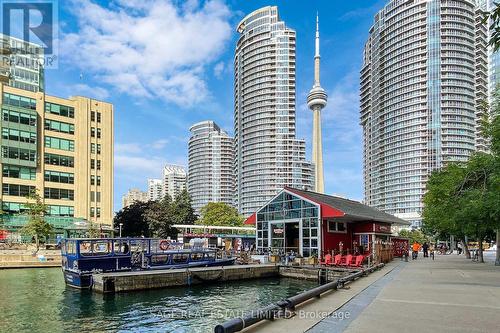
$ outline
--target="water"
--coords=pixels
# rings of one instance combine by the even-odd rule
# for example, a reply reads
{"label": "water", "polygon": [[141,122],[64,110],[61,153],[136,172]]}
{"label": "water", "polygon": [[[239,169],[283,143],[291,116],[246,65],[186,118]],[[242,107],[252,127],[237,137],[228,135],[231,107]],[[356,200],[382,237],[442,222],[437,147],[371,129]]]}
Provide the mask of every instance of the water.
{"label": "water", "polygon": [[213,327],[224,320],[241,315],[241,311],[250,311],[316,286],[314,282],[281,278],[275,278],[234,282],[204,286],[194,286],[187,288],[174,288],[106,295],[95,294],[87,291],[78,291],[65,286],[60,268],[0,270],[0,331],[12,333],[17,332],[176,332],[213,332]]}

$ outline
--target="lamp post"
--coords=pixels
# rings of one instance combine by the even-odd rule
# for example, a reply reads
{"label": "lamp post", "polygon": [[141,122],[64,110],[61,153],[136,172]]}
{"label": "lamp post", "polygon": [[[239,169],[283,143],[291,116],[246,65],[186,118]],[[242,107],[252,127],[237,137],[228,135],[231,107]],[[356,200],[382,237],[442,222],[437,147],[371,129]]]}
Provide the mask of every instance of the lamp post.
{"label": "lamp post", "polygon": [[119,236],[121,239],[122,235],[122,229],[123,223],[119,223]]}

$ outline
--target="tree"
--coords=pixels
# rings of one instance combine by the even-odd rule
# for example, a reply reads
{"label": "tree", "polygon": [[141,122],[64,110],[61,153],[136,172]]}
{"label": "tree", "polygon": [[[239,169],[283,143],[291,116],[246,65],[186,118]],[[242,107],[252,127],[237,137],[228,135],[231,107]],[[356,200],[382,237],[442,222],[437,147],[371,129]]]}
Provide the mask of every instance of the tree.
{"label": "tree", "polygon": [[498,50],[500,46],[500,7],[498,3],[494,3],[494,8],[489,12],[483,12],[483,23],[489,24],[490,38],[488,44],[494,48],[494,52]]}
{"label": "tree", "polygon": [[172,217],[175,224],[186,224],[193,225],[197,219],[197,217],[192,206],[192,202],[191,197],[186,189],[185,189],[177,195],[172,203]]}
{"label": "tree", "polygon": [[47,210],[47,205],[43,204],[41,196],[36,191],[27,196],[28,201],[25,205],[27,210],[28,220],[27,224],[22,228],[21,232],[27,235],[34,237],[36,246],[36,254],[39,250],[40,246],[40,240],[42,237],[46,237],[52,232],[52,227],[49,223],[45,221],[44,217]]}
{"label": "tree", "polygon": [[114,218],[113,222],[115,230],[120,228],[120,223],[122,223],[122,236],[127,237],[138,237],[142,236],[149,237],[151,234],[148,221],[146,220],[145,215],[148,208],[151,204],[150,202],[136,202],[131,205],[124,208],[118,212]]}
{"label": "tree", "polygon": [[171,237],[175,237],[179,231],[171,225],[176,224],[176,213],[174,210],[174,204],[170,196],[166,195],[165,197],[157,201],[153,201],[149,202],[149,206],[145,213],[145,219],[147,222],[153,236],[163,238]]}
{"label": "tree", "polygon": [[410,245],[416,242],[420,244],[422,244],[429,241],[428,237],[426,237],[422,231],[418,230],[402,230],[399,232],[399,236],[402,237],[408,238],[409,240]]}
{"label": "tree", "polygon": [[89,238],[96,238],[100,237],[100,231],[96,224],[92,221],[90,220],[88,223],[87,233]]}
{"label": "tree", "polygon": [[196,223],[200,225],[228,226],[243,226],[244,218],[238,214],[237,210],[233,207],[221,202],[211,202],[204,206],[201,210],[201,218]]}

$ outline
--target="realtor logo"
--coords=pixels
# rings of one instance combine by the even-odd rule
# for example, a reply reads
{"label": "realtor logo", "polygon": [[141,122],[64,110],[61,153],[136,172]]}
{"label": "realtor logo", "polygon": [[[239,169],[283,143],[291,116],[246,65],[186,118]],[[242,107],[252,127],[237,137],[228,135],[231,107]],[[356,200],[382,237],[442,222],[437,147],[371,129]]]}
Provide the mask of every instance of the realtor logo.
{"label": "realtor logo", "polygon": [[55,0],[0,0],[1,6],[2,34],[29,42],[41,46],[44,52],[44,59],[42,59],[44,67],[54,67],[54,62],[57,58],[56,54],[57,46],[57,4]]}

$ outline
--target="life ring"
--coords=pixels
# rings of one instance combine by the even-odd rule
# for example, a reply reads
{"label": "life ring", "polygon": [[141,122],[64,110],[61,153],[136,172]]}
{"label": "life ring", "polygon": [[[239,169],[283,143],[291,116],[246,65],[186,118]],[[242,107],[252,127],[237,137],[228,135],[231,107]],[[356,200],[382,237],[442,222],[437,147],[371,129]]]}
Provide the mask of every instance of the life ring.
{"label": "life ring", "polygon": [[162,250],[167,250],[169,247],[169,242],[166,240],[161,240],[159,244],[159,248]]}

